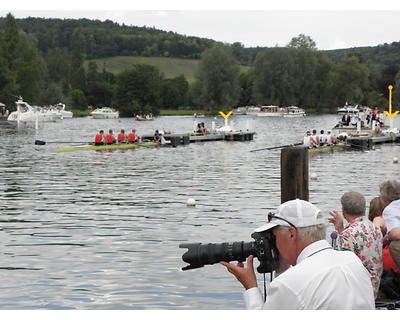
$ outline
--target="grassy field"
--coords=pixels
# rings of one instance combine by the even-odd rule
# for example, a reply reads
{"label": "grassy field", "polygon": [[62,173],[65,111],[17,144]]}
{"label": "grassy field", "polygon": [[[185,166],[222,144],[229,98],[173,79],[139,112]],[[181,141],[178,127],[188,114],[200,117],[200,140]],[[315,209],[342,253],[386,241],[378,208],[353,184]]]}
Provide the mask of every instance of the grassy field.
{"label": "grassy field", "polygon": [[[118,56],[109,58],[89,60],[96,62],[100,70],[104,64],[106,71],[117,74],[127,69],[131,68],[136,64],[145,64],[155,66],[164,74],[166,78],[173,78],[183,74],[189,83],[193,83],[195,79],[195,73],[200,60],[186,59],[179,59],[155,57],[126,56],[125,56]],[[88,64],[88,61],[84,62]]]}
{"label": "grassy field", "polygon": [[[85,60],[85,67],[89,61],[96,62],[99,70],[102,70],[104,64],[106,71],[116,74],[131,68],[136,64],[148,64],[156,67],[164,74],[166,78],[173,78],[183,74],[188,82],[191,84],[195,81],[195,74],[200,60],[188,59],[181,59],[157,57],[126,56],[118,56],[109,58],[89,60]],[[241,72],[246,72],[250,67],[241,66]]]}

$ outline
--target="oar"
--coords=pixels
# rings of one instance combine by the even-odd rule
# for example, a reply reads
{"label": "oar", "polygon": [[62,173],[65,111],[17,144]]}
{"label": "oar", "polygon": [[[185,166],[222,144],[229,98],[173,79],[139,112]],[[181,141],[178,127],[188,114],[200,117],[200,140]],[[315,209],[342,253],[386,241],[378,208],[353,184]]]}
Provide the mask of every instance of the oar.
{"label": "oar", "polygon": [[302,143],[297,143],[293,144],[285,145],[280,146],[264,148],[252,150],[249,152],[253,152],[265,150],[270,150],[282,148],[288,147],[299,146],[304,144]]}
{"label": "oar", "polygon": [[63,141],[52,141],[48,142],[40,140],[35,140],[35,145],[45,145],[47,143],[60,143],[58,144],[62,143],[75,144],[94,144],[91,142],[79,142]]}

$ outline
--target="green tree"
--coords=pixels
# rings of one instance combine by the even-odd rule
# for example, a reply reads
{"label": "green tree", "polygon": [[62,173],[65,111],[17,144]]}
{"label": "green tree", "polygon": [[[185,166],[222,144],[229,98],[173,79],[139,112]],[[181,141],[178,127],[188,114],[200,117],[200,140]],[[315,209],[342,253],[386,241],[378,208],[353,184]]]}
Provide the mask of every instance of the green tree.
{"label": "green tree", "polygon": [[83,61],[84,63],[84,37],[80,30],[75,30],[72,36],[72,54],[71,61],[70,82],[71,88],[80,88],[85,93],[85,85],[86,79],[84,66]]}
{"label": "green tree", "polygon": [[196,75],[198,86],[197,99],[203,106],[207,106],[210,111],[218,111],[222,108],[231,107],[237,104],[239,93],[238,79],[240,70],[239,66],[230,50],[227,46],[217,43],[203,53]]}
{"label": "green tree", "polygon": [[295,93],[294,78],[295,62],[293,50],[289,48],[280,48],[276,47],[260,53],[257,56],[254,63],[254,73],[253,96],[256,104],[274,104],[282,106],[286,106],[295,103]]}
{"label": "green tree", "polygon": [[115,100],[121,116],[133,116],[134,113],[142,113],[146,109],[146,113],[152,113],[155,115],[159,114],[159,109],[161,105],[161,96],[162,84],[164,77],[156,67],[148,65],[137,64],[132,69],[124,71],[117,76],[116,91],[116,95]]}
{"label": "green tree", "polygon": [[310,36],[307,36],[303,34],[299,34],[297,37],[293,37],[287,46],[287,47],[291,48],[304,49],[316,50],[317,49],[315,41],[312,40]]}
{"label": "green tree", "polygon": [[72,103],[72,109],[82,110],[86,110],[87,108],[87,102],[86,97],[82,90],[78,89],[72,89],[70,94]]}
{"label": "green tree", "polygon": [[392,103],[393,109],[394,111],[399,110],[400,110],[400,71],[396,74],[393,86],[394,87],[393,90]]}
{"label": "green tree", "polygon": [[113,91],[114,89],[111,83],[108,82],[103,69],[103,73],[100,73],[96,63],[91,61],[88,65],[86,89],[87,93],[87,100],[89,105],[100,106],[111,106],[113,99]]}
{"label": "green tree", "polygon": [[55,48],[50,48],[45,56],[45,60],[48,72],[49,82],[60,83],[62,87],[63,93],[65,96],[70,90],[70,85],[71,79],[70,81],[71,65],[71,57],[70,53],[68,53],[66,49],[62,49],[57,47]]}
{"label": "green tree", "polygon": [[5,60],[10,70],[14,70],[16,66],[18,59],[19,55],[18,50],[20,40],[19,37],[19,32],[14,16],[10,13],[8,13],[5,19],[5,24],[4,28],[0,34],[1,45],[1,54]]}
{"label": "green tree", "polygon": [[238,104],[238,106],[246,106],[254,104],[253,100],[252,99],[253,86],[254,78],[254,74],[253,70],[248,71],[248,72],[240,74],[239,78],[240,94]]}
{"label": "green tree", "polygon": [[39,101],[43,101],[47,104],[51,104],[53,105],[61,102],[65,103],[67,102],[65,97],[63,93],[62,86],[60,83],[50,82],[46,85],[46,87],[40,90],[39,95]]}
{"label": "green tree", "polygon": [[362,64],[359,57],[353,54],[345,56],[337,67],[333,76],[332,86],[330,94],[334,96],[332,100],[333,104],[340,106],[346,102],[354,104],[359,104],[363,103],[364,95],[368,88],[369,84],[369,71],[366,65]]}
{"label": "green tree", "polygon": [[162,86],[162,98],[163,102],[162,104],[164,108],[171,109],[182,107],[184,106],[187,100],[187,96],[189,88],[189,84],[188,83],[183,75],[180,75],[176,77],[171,79],[164,79]]}
{"label": "green tree", "polygon": [[45,66],[43,59],[39,56],[36,49],[32,47],[26,47],[23,51],[23,55],[21,60],[16,71],[17,77],[17,83],[19,84],[20,92],[27,101],[34,101],[38,103],[39,94],[41,90],[44,86],[43,79],[44,70]]}

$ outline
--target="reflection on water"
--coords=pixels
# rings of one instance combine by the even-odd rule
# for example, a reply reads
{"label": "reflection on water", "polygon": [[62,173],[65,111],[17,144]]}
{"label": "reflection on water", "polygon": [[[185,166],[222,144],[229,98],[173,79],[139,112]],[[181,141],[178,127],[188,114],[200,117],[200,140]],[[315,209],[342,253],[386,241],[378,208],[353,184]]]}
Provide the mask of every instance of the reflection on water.
{"label": "reflection on water", "polygon": [[[280,150],[249,152],[256,149],[300,142],[305,131],[312,129],[330,129],[335,122],[336,116],[310,116],[299,119],[277,119],[242,116],[230,118],[238,129],[250,129],[258,132],[252,142],[217,142],[197,143],[175,148],[158,148],[99,152],[87,151],[58,154],[55,149],[69,141],[91,141],[98,130],[115,130],[136,128],[139,134],[152,134],[156,128],[179,133],[192,131],[196,124],[192,117],[161,117],[151,122],[137,122],[132,119],[95,120],[88,118],[66,119],[61,122],[40,124],[38,129],[22,126],[18,128],[0,126],[2,170],[0,186],[0,223],[1,262],[0,309],[239,309],[243,308],[241,285],[218,264],[191,271],[180,271],[185,264],[181,259],[184,249],[179,249],[179,244],[185,242],[202,242],[251,241],[252,230],[265,222],[267,212],[276,208],[280,202]],[[371,152],[340,152],[316,155],[310,158],[310,171],[317,174],[318,180],[310,180],[310,199],[325,212],[340,208],[340,195],[349,190],[359,190],[369,200],[378,193],[379,183],[397,175],[399,166],[391,161],[398,153],[398,144],[386,144]],[[196,207],[186,207],[186,201],[190,198],[196,199]],[[42,147],[34,145],[35,138],[48,143]],[[203,118],[210,128],[214,118]],[[224,120],[218,119],[221,126]]]}

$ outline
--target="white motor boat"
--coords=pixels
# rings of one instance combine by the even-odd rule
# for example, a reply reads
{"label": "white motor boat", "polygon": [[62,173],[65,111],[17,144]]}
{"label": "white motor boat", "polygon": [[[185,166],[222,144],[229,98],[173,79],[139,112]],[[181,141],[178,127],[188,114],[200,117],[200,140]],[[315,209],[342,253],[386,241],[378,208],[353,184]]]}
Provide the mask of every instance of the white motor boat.
{"label": "white motor boat", "polygon": [[98,108],[91,112],[93,119],[114,119],[119,118],[119,112],[116,110],[108,107],[104,107],[102,108]]}
{"label": "white motor boat", "polygon": [[59,103],[54,106],[53,106],[55,111],[58,115],[60,119],[73,118],[73,112],[65,110],[65,104],[61,103]]}
{"label": "white motor boat", "polygon": [[16,101],[16,106],[17,110],[10,113],[7,120],[11,122],[54,122],[59,118],[56,113],[42,108],[37,106],[30,106],[27,102],[23,101],[22,97],[19,97],[18,101]]}
{"label": "white motor boat", "polygon": [[305,110],[296,106],[289,106],[285,108],[286,110],[284,114],[282,115],[285,117],[302,117],[306,116]]}
{"label": "white motor boat", "polygon": [[338,108],[337,113],[341,115],[345,114],[356,115],[368,115],[372,110],[371,108],[364,106],[355,105],[355,106],[350,105],[346,102],[343,108]]}

